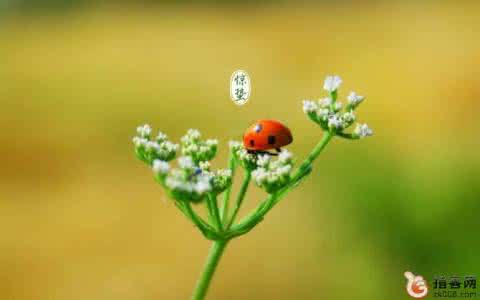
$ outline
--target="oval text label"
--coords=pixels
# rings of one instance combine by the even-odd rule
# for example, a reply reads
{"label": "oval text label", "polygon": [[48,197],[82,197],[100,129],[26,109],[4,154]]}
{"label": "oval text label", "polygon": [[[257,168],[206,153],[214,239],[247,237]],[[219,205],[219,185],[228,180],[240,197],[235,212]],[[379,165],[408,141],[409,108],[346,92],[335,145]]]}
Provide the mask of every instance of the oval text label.
{"label": "oval text label", "polygon": [[242,105],[246,103],[249,99],[251,94],[251,81],[249,76],[247,72],[242,70],[238,70],[232,73],[230,84],[230,96],[234,103],[238,105]]}

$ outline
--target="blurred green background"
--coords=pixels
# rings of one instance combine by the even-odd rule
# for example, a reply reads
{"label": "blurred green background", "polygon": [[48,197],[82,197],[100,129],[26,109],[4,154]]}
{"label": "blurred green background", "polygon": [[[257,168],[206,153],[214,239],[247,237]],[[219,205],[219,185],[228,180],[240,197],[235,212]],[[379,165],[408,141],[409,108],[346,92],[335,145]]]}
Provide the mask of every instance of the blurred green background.
{"label": "blurred green background", "polygon": [[[404,271],[409,270],[430,280],[436,275],[480,275],[480,215],[480,166],[477,117],[480,109],[480,1],[471,1],[271,2],[257,5],[254,1],[226,3],[189,1],[159,3],[151,1],[2,1],[0,17],[0,165],[0,298],[5,300],[34,299],[104,300],[143,299],[188,299],[210,245],[167,199],[160,187],[153,181],[151,171],[134,158],[131,140],[136,126],[146,122],[177,140],[189,127],[199,128],[205,137],[217,137],[222,145],[214,167],[226,166],[227,140],[240,138],[245,128],[258,118],[279,118],[291,128],[296,140],[289,148],[299,160],[305,156],[322,134],[302,113],[301,99],[323,97],[322,85],[325,74],[339,74],[343,79],[341,99],[352,89],[368,97],[359,110],[359,119],[375,129],[375,137],[355,142],[337,139],[327,147],[306,183],[285,198],[252,233],[232,242],[222,260],[209,294],[209,299],[406,299]],[[229,100],[229,77],[235,69],[245,69],[251,74],[253,90],[250,101],[240,108]],[[249,193],[243,214],[265,196],[256,186]]]}

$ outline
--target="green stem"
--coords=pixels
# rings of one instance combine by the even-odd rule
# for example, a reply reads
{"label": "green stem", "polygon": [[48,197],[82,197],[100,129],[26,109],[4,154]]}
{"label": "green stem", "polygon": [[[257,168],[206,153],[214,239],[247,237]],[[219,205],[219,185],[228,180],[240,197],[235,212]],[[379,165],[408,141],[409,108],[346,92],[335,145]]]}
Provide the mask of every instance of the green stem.
{"label": "green stem", "polygon": [[214,225],[217,229],[217,230],[222,231],[223,229],[222,223],[220,217],[217,201],[217,197],[211,194],[210,194],[208,195],[207,196],[207,203],[209,210],[209,214],[210,214],[213,221]]}
{"label": "green stem", "polygon": [[359,137],[350,133],[347,133],[339,132],[338,131],[337,136],[347,139],[354,140],[359,139]]}
{"label": "green stem", "polygon": [[240,190],[237,198],[235,206],[234,211],[226,227],[227,229],[230,228],[234,221],[238,213],[244,198],[250,182],[251,176],[251,172],[246,170],[246,174]]}
{"label": "green stem", "polygon": [[177,205],[188,217],[201,231],[205,233],[208,232],[214,232],[215,230],[206,222],[199,216],[197,215],[191,206],[189,202],[185,202],[184,206],[178,205]]}
{"label": "green stem", "polygon": [[223,253],[228,242],[228,240],[218,240],[214,241],[211,247],[203,270],[201,275],[197,283],[192,295],[191,300],[202,300],[205,298],[208,288],[220,259]]}
{"label": "green stem", "polygon": [[[227,225],[227,221],[229,206],[229,202],[233,183],[227,189],[225,192],[223,201],[223,205],[222,205],[220,214],[223,224]],[[232,152],[230,155],[228,166],[232,173],[232,182],[233,180],[236,164],[235,158]]]}
{"label": "green stem", "polygon": [[310,167],[313,162],[319,155],[321,153],[328,143],[334,136],[334,134],[330,132],[326,131],[325,132],[322,138],[312,151],[303,162],[293,175],[292,178],[291,182],[295,183],[297,180],[301,178],[303,173],[306,169]]}
{"label": "green stem", "polygon": [[213,213],[211,201],[209,197],[207,196],[205,200],[205,201],[207,208],[208,223],[210,224],[217,229],[218,229],[218,227],[214,218],[214,213]]}
{"label": "green stem", "polygon": [[338,94],[336,90],[330,93],[330,98],[332,99],[331,103],[330,108],[332,111],[335,109],[335,103],[337,99],[337,96]]}

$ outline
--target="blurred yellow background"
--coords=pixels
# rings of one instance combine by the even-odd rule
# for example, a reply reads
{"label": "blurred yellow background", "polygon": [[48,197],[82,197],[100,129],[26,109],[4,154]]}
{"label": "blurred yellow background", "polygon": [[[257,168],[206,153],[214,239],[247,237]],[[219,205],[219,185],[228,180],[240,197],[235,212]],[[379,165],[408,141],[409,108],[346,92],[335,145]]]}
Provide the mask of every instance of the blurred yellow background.
{"label": "blurred yellow background", "polygon": [[[344,81],[339,97],[344,99],[351,89],[368,97],[359,110],[359,121],[369,123],[376,136],[358,142],[335,139],[316,163],[311,177],[283,200],[253,232],[230,243],[213,280],[208,299],[406,299],[404,271],[409,270],[430,280],[435,275],[480,275],[480,217],[480,160],[478,152],[480,81],[480,1],[446,1],[340,2],[261,4],[250,2],[224,4],[191,2],[160,4],[152,2],[89,1],[74,5],[68,1],[47,1],[44,7],[34,1],[5,1],[0,16],[0,163],[0,300],[41,299],[58,300],[187,299],[202,268],[209,244],[167,199],[148,168],[134,158],[131,140],[136,126],[147,122],[176,140],[189,128],[199,128],[205,136],[220,139],[220,151],[214,167],[226,166],[227,140],[240,139],[245,128],[258,118],[280,119],[292,129],[295,141],[289,148],[300,161],[321,137],[321,131],[302,114],[301,99],[323,97],[322,82],[327,74],[339,74]],[[229,100],[229,79],[235,69],[247,69],[252,79],[252,97],[246,105],[238,107]],[[254,206],[266,195],[255,187],[249,191],[243,213]]]}

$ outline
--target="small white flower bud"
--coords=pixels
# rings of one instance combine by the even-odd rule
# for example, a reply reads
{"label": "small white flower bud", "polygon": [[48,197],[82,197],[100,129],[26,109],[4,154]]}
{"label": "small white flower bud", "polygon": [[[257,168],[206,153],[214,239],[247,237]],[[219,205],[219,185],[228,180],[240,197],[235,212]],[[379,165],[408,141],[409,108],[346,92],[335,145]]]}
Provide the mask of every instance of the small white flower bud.
{"label": "small white flower bud", "polygon": [[180,168],[185,169],[190,169],[194,168],[194,164],[192,158],[189,156],[183,156],[178,159],[178,163],[180,167]]}
{"label": "small white flower bud", "polygon": [[153,141],[148,141],[146,144],[146,149],[149,150],[153,150],[158,151],[160,148],[159,144]]}
{"label": "small white flower bud", "polygon": [[218,140],[214,139],[210,139],[206,140],[206,145],[209,146],[217,146],[218,144]]}
{"label": "small white flower bud", "polygon": [[196,182],[194,187],[195,191],[199,194],[202,194],[211,190],[212,188],[210,181],[211,177],[209,175],[202,173],[197,178],[197,182]]}
{"label": "small white flower bud", "polygon": [[232,173],[233,172],[229,169],[221,169],[214,172],[216,173],[211,173],[211,178],[212,190],[217,193],[221,193],[222,192],[231,185]]}
{"label": "small white flower bud", "polygon": [[285,164],[291,162],[293,156],[292,153],[287,150],[283,149],[280,153],[278,157],[278,160],[283,163]]}
{"label": "small white flower bud", "polygon": [[257,158],[257,165],[263,167],[269,166],[268,165],[270,161],[270,155],[266,154],[262,155]]}
{"label": "small white flower bud", "polygon": [[325,108],[321,109],[320,108],[317,112],[317,114],[318,118],[319,118],[324,121],[326,121],[328,118],[330,113],[329,109]]}
{"label": "small white flower bud", "polygon": [[292,168],[292,166],[290,165],[285,165],[281,167],[280,167],[275,170],[279,177],[280,176],[284,176],[289,174]]}
{"label": "small white flower bud", "polygon": [[342,115],[342,117],[343,121],[348,124],[350,124],[354,122],[356,118],[353,112],[347,112]]}
{"label": "small white flower bud", "polygon": [[354,91],[351,91],[349,95],[347,97],[348,103],[352,106],[356,106],[361,103],[364,99],[364,97],[356,94]]}
{"label": "small white flower bud", "polygon": [[276,183],[280,178],[278,177],[280,176],[275,173],[277,172],[270,172],[268,173],[267,182],[268,184],[272,184],[272,185]]}
{"label": "small white flower bud", "polygon": [[238,157],[242,160],[249,160],[249,156],[250,156],[247,150],[245,149],[240,149],[237,153]]}
{"label": "small white flower bud", "polygon": [[252,172],[252,176],[255,181],[258,184],[256,185],[261,185],[267,180],[268,174],[265,168],[257,168]]}
{"label": "small white flower bud", "polygon": [[202,181],[200,181],[196,183],[194,187],[196,193],[200,194],[204,194],[204,193],[209,191],[211,190],[211,186],[208,182]]}
{"label": "small white flower bud", "polygon": [[[274,159],[270,156],[268,165],[262,162],[263,157],[259,157],[257,161],[258,167],[252,172],[252,176],[256,184],[260,187],[264,189],[269,193],[271,193],[283,187],[288,183],[290,179],[290,175],[292,168],[292,154],[286,150],[282,150],[277,159]],[[260,160],[260,164],[258,164],[258,160]]]}
{"label": "small white flower bud", "polygon": [[237,141],[232,140],[230,141],[229,142],[229,148],[232,149],[239,149],[242,145],[241,143]]}
{"label": "small white flower bud", "polygon": [[340,86],[342,82],[341,78],[338,76],[327,76],[324,82],[324,84],[323,88],[327,91],[331,93],[337,90]]}
{"label": "small white flower bud", "polygon": [[232,171],[229,169],[221,169],[217,171],[217,175],[223,177],[231,177],[232,175]]}
{"label": "small white flower bud", "polygon": [[141,137],[146,137],[150,136],[152,130],[150,126],[151,125],[146,124],[145,125],[137,127],[137,134]]}
{"label": "small white flower bud", "polygon": [[191,185],[188,184],[174,177],[167,177],[166,182],[165,182],[167,187],[173,190],[181,190],[189,192],[191,191]]}
{"label": "small white flower bud", "polygon": [[338,117],[338,115],[333,115],[329,117],[328,122],[328,126],[329,128],[338,129],[342,128],[342,122],[341,118]]}
{"label": "small white flower bud", "polygon": [[209,151],[210,149],[210,147],[202,145],[201,147],[200,145],[198,152],[202,154],[203,154]]}
{"label": "small white flower bud", "polygon": [[160,160],[154,160],[153,165],[152,167],[154,172],[158,174],[165,174],[169,172],[170,168],[170,166],[168,162]]}
{"label": "small white flower bud", "polygon": [[207,161],[201,161],[200,163],[199,161],[199,166],[201,170],[207,171],[210,170],[210,166],[211,166],[209,162]]}
{"label": "small white flower bud", "polygon": [[160,143],[166,141],[168,137],[167,135],[161,132],[159,132],[156,138],[156,141]]}
{"label": "small white flower bud", "polygon": [[201,136],[200,132],[198,130],[194,129],[188,129],[187,132],[181,139],[182,144],[186,145],[191,144],[198,142],[198,141]]}
{"label": "small white flower bud", "polygon": [[332,101],[333,100],[329,97],[324,97],[326,98],[322,98],[318,100],[320,107],[325,108],[325,107],[329,107],[331,105]]}
{"label": "small white flower bud", "polygon": [[175,144],[169,141],[166,141],[159,145],[163,148],[170,152],[176,152],[178,149],[179,145],[177,144]]}
{"label": "small white flower bud", "polygon": [[216,154],[217,150],[218,140],[211,139],[204,141],[200,140],[201,135],[199,131],[194,129],[189,129],[186,135],[181,138],[182,146],[181,152],[185,156],[191,156],[193,161],[197,163],[201,161],[208,161],[214,158]]}
{"label": "small white flower bud", "polygon": [[199,146],[196,144],[189,144],[189,145],[183,148],[182,151],[183,154],[191,154],[191,153],[199,151]]}
{"label": "small white flower bud", "polygon": [[355,127],[354,134],[355,134],[361,138],[362,138],[373,135],[373,130],[370,128],[369,128],[367,124],[357,124],[356,129]]}
{"label": "small white flower bud", "polygon": [[317,104],[315,102],[308,100],[304,100],[303,103],[303,109],[304,113],[311,113],[317,110],[318,108]]}
{"label": "small white flower bud", "polygon": [[148,142],[148,140],[147,139],[136,136],[132,139],[132,140],[135,146],[135,147],[139,147],[141,146],[145,147]]}
{"label": "small white flower bud", "polygon": [[200,134],[199,130],[195,129],[190,129],[187,131],[187,135],[193,139],[199,139],[201,136],[201,132]]}

